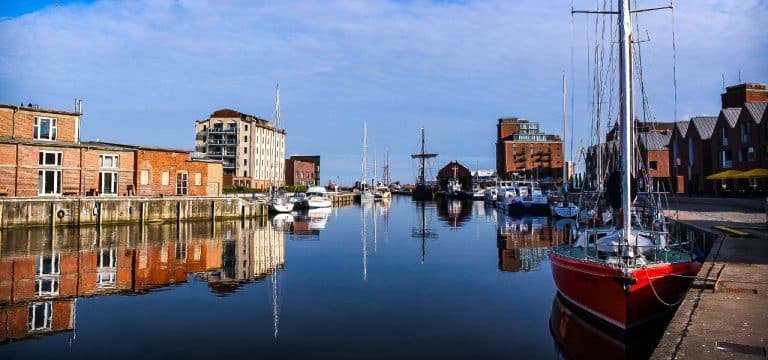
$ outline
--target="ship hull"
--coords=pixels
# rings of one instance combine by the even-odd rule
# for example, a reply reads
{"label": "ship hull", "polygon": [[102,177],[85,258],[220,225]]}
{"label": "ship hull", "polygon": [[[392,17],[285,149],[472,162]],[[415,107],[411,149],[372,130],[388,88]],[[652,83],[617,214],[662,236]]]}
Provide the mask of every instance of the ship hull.
{"label": "ship hull", "polygon": [[649,266],[632,271],[627,276],[619,269],[603,263],[582,260],[566,256],[553,251],[550,255],[553,276],[559,292],[565,299],[598,318],[622,330],[626,330],[643,324],[664,315],[675,308],[662,303],[672,304],[678,302],[687,290],[691,280],[683,276],[695,275],[701,265],[693,261]]}

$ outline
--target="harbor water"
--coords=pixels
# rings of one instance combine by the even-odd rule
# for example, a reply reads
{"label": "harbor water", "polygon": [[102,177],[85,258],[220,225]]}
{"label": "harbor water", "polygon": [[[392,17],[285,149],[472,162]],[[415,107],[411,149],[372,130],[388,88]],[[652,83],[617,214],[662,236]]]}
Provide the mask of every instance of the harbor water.
{"label": "harbor water", "polygon": [[599,356],[646,358],[658,340],[660,331],[629,340],[613,338],[558,298],[547,257],[548,247],[567,236],[567,222],[541,217],[512,218],[479,202],[452,200],[413,202],[410,197],[396,196],[392,200],[323,210],[319,209],[249,220],[123,226],[17,230],[4,231],[0,240],[0,359],[79,358],[254,358],[258,357],[381,358],[422,358],[429,355],[450,358],[585,358]]}

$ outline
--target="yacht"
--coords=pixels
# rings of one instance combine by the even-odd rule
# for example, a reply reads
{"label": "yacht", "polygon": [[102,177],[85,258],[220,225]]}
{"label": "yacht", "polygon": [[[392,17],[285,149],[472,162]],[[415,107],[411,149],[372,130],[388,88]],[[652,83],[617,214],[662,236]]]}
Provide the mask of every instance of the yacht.
{"label": "yacht", "polygon": [[304,206],[311,209],[316,208],[327,208],[332,206],[332,201],[327,191],[324,187],[320,186],[313,186],[308,188],[304,202]]}

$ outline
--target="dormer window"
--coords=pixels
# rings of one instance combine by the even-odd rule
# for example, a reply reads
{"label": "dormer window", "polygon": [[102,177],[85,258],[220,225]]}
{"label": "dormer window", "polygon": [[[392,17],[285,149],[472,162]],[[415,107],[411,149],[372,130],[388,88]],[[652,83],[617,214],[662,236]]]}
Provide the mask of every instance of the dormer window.
{"label": "dormer window", "polygon": [[34,139],[39,140],[56,140],[57,132],[57,118],[41,117],[35,117],[34,120],[33,135]]}

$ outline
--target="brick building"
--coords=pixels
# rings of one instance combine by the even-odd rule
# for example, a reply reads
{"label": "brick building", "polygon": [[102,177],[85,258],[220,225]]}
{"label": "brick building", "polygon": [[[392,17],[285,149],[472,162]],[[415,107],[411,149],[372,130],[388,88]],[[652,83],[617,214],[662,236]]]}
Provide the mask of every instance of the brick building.
{"label": "brick building", "polygon": [[563,163],[563,142],[559,136],[542,133],[539,129],[539,123],[517,118],[499,118],[497,126],[496,162],[498,176],[503,179],[510,179],[515,176],[533,178],[556,177],[561,176]]}
{"label": "brick building", "polygon": [[221,109],[212,113],[208,119],[195,121],[195,142],[197,157],[215,160],[223,162],[223,172],[224,186],[235,185],[263,189],[268,188],[273,181],[279,186],[285,186],[285,157],[286,133],[284,129],[276,129],[273,123],[255,116],[242,113],[229,109]]}
{"label": "brick building", "polygon": [[653,132],[645,132],[638,135],[641,148],[640,153],[646,170],[649,183],[645,183],[645,189],[649,191],[671,191],[671,184],[669,183],[670,175],[670,166],[669,145],[672,134]]}
{"label": "brick building", "polygon": [[286,164],[285,166],[286,172],[285,177],[286,181],[286,185],[290,186],[303,185],[310,186],[318,184],[315,179],[315,164],[312,162],[303,161],[291,158],[286,160]]}
{"label": "brick building", "polygon": [[679,193],[703,193],[714,194],[739,188],[750,187],[755,190],[768,188],[768,179],[740,179],[708,180],[706,176],[732,169],[746,171],[758,168],[768,168],[768,127],[766,120],[767,115],[768,93],[764,84],[745,83],[725,88],[726,92],[721,94],[722,108],[717,116],[695,117],[689,122],[679,122],[672,134],[670,158],[673,188]]}
{"label": "brick building", "polygon": [[[41,109],[36,107],[23,107],[0,105],[0,195],[11,196],[33,196],[92,195],[112,196],[139,195],[149,196],[162,194],[221,195],[221,165],[202,160],[191,160],[189,151],[97,142],[81,142],[79,137],[80,127],[80,113]],[[153,169],[157,174],[143,174],[144,169]],[[182,186],[185,175],[189,185]],[[157,180],[153,184],[148,180]],[[168,173],[167,180],[164,173]]]}
{"label": "brick building", "polygon": [[314,164],[314,173],[315,171],[314,178],[315,184],[321,184],[321,169],[320,167],[321,163],[321,159],[320,155],[292,155],[289,160],[296,160],[306,162],[310,162]]}
{"label": "brick building", "polygon": [[438,171],[437,176],[437,180],[440,189],[446,189],[449,179],[457,178],[461,184],[463,190],[471,190],[473,182],[472,173],[469,169],[456,161],[452,161]]}

